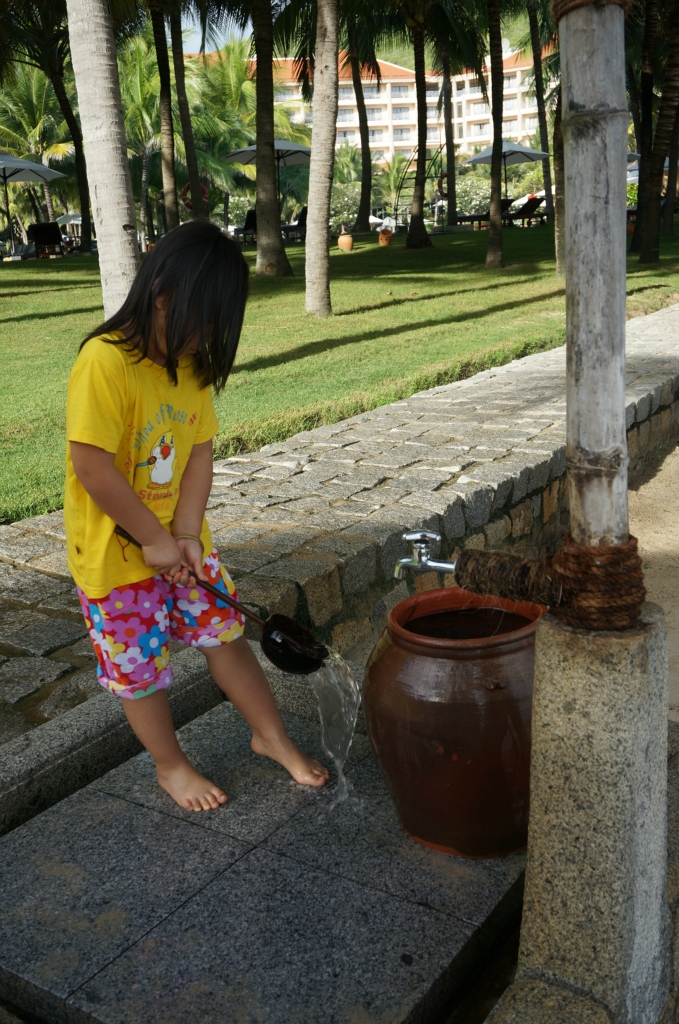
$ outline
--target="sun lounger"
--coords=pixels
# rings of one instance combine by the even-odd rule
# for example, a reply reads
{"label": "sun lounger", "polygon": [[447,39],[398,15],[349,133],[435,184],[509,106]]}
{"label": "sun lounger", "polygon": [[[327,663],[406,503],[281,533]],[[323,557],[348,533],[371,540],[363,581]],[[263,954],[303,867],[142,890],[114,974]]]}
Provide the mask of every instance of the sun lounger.
{"label": "sun lounger", "polygon": [[252,242],[254,243],[256,239],[257,226],[256,211],[254,208],[247,211],[245,221],[243,226],[234,229],[234,235],[241,237],[244,243],[247,242],[247,236],[249,235]]}
{"label": "sun lounger", "polygon": [[515,224],[519,219],[524,227],[526,220],[539,220],[544,224],[545,216],[545,210],[538,210],[544,202],[544,197],[534,197],[527,200],[518,210],[513,213],[507,212],[503,214],[504,221],[509,224]]}
{"label": "sun lounger", "polygon": [[[472,225],[490,221],[490,209],[484,213],[477,214],[459,215],[457,219],[459,224],[470,223]],[[501,208],[503,216],[515,200],[511,198],[503,198],[501,201],[502,205]]]}

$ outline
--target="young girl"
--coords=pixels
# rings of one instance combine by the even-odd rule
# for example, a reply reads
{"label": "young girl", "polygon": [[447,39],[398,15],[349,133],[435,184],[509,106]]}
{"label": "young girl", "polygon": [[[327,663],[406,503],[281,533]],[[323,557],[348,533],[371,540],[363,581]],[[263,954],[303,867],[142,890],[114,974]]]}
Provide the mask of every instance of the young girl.
{"label": "young girl", "polygon": [[[167,646],[170,637],[203,650],[213,679],[250,724],[252,750],[280,762],[298,783],[322,787],[329,775],[324,767],[301,753],[287,735],[266,678],[243,635],[243,617],[202,590],[199,580],[206,580],[235,596],[235,586],[221,564],[204,515],[212,483],[212,439],[218,428],[210,391],[224,388],[236,353],[247,295],[248,269],[238,246],[209,222],[197,221],[179,227],[162,238],[146,258],[121,309],[83,342],[69,380],[67,407],[67,469],[65,512],[69,563],[98,661],[98,678],[103,687],[121,698],[130,726],[154,759],[159,783],[181,807],[197,811],[218,808],[228,797],[193,768],[176,741],[166,691],[173,681]],[[139,549],[113,531],[118,524],[141,544]]]}

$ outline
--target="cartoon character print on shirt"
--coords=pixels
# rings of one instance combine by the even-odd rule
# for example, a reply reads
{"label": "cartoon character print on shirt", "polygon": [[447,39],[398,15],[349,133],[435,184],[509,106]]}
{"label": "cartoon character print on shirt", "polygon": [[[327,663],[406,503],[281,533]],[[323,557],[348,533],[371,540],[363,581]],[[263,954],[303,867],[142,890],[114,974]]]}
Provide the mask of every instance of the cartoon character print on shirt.
{"label": "cartoon character print on shirt", "polygon": [[165,431],[152,443],[151,453],[146,461],[137,464],[137,468],[149,466],[149,487],[163,487],[170,483],[172,479],[176,452],[173,432]]}

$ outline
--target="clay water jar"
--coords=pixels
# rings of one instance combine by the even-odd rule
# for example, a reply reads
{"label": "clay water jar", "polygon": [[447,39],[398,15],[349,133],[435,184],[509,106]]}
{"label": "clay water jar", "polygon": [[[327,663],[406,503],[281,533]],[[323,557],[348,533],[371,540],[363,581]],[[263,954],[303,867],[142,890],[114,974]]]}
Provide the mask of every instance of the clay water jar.
{"label": "clay water jar", "polygon": [[353,248],[353,236],[346,232],[343,227],[341,233],[338,237],[337,242],[339,249],[346,251],[351,251]]}
{"label": "clay water jar", "polygon": [[378,236],[378,241],[380,246],[387,246],[391,244],[392,236],[392,230],[388,229],[381,229]]}
{"label": "clay water jar", "polygon": [[387,624],[369,659],[362,689],[368,733],[403,827],[413,839],[440,852],[471,858],[496,857],[526,848],[527,839],[535,624],[546,609],[540,605],[472,594],[456,587],[421,593],[394,606]]}

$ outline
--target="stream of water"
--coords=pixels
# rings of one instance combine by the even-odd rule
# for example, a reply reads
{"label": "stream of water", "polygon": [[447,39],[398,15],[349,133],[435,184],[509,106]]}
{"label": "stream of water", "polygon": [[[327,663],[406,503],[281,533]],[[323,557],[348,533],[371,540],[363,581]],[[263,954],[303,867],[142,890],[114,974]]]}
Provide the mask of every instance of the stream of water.
{"label": "stream of water", "polygon": [[322,667],[310,675],[309,679],[318,700],[321,725],[321,738],[324,749],[333,760],[337,769],[338,781],[335,803],[345,802],[349,795],[349,784],[343,769],[353,738],[360,701],[360,690],[348,665],[337,653],[331,650]]}

